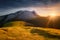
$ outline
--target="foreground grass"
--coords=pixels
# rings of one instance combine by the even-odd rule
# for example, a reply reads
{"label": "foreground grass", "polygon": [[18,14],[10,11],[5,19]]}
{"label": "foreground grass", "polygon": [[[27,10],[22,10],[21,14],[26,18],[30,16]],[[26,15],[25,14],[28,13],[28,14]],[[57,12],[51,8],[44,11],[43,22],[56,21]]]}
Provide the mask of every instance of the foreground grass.
{"label": "foreground grass", "polygon": [[[25,26],[25,22],[12,22],[13,25],[12,26],[0,28],[0,40],[60,40],[60,30],[58,29],[47,28],[35,27],[29,26]],[[7,26],[6,24],[5,26]]]}

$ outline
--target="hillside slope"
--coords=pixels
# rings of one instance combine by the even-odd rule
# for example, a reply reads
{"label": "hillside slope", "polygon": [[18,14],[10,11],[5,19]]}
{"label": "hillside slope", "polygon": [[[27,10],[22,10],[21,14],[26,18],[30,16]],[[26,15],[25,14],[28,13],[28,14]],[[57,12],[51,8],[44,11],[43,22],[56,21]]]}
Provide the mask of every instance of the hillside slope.
{"label": "hillside slope", "polygon": [[[11,22],[4,25],[6,27],[0,28],[0,40],[60,40],[60,30],[58,29],[46,28],[37,27],[29,26],[25,26],[26,22],[20,21],[14,21],[16,22]],[[9,25],[8,26],[8,24],[9,24]],[[12,24],[12,25],[11,26],[11,24]]]}

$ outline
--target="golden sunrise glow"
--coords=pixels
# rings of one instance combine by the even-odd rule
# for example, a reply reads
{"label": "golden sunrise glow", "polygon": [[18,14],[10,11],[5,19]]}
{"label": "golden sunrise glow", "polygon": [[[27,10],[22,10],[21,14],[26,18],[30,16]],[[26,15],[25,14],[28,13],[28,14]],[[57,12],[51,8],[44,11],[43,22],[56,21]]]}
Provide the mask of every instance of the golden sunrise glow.
{"label": "golden sunrise glow", "polygon": [[49,16],[52,17],[60,16],[60,6],[58,5],[54,5],[52,6],[48,6],[40,7],[36,7],[34,10],[36,11],[37,15],[45,17]]}
{"label": "golden sunrise glow", "polygon": [[56,21],[56,18],[57,14],[53,13],[51,14],[49,14],[49,20],[47,24],[47,27],[51,21],[54,22]]}
{"label": "golden sunrise glow", "polygon": [[53,18],[54,18],[58,15],[56,14],[53,13],[53,14],[48,15]]}

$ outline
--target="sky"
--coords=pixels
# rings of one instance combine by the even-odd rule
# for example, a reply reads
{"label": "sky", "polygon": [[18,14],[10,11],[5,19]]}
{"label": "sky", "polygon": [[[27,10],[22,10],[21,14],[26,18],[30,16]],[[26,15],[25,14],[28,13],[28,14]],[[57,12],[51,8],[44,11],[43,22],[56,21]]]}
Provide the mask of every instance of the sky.
{"label": "sky", "polygon": [[60,11],[60,0],[0,0],[0,16],[3,15],[10,14],[8,13],[13,13],[20,10],[28,10],[32,11],[33,10],[37,12],[37,14],[42,15],[49,15],[51,13],[58,13],[59,15]]}

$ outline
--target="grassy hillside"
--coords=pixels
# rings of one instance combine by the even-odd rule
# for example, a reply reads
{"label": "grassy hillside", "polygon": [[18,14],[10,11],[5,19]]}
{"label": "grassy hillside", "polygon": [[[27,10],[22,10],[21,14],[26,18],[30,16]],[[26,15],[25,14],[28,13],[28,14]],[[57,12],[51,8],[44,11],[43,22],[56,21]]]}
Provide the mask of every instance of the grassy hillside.
{"label": "grassy hillside", "polygon": [[26,22],[20,21],[14,21],[16,22],[12,22],[4,24],[4,27],[2,28],[0,28],[0,40],[60,40],[60,30],[59,29],[47,28],[36,27],[30,26],[26,26],[26,24],[25,26]]}

